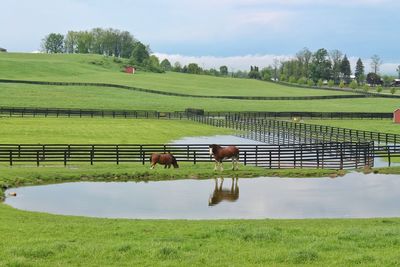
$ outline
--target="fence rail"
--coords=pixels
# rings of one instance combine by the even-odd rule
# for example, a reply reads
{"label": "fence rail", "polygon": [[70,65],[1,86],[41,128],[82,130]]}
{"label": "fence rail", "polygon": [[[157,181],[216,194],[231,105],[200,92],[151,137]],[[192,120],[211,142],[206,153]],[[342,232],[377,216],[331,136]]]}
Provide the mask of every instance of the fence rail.
{"label": "fence rail", "polygon": [[[272,142],[277,144],[294,143],[336,142],[368,142],[372,141],[377,144],[394,145],[400,144],[400,135],[396,134],[376,132],[344,128],[313,124],[299,123],[288,121],[265,119],[238,119],[234,117],[215,118],[203,116],[192,116],[191,119],[201,123],[207,124],[219,127],[225,127],[234,129],[245,132],[245,134],[254,133],[257,137],[257,141],[265,142],[267,137],[267,142]],[[269,139],[270,135],[274,138]]]}
{"label": "fence rail", "polygon": [[[24,107],[0,107],[0,115],[7,116],[22,116],[20,117],[30,116],[34,117],[38,116],[42,116],[46,117],[50,116],[57,117],[100,117],[123,118],[172,118],[177,119],[188,118],[196,114],[188,109],[184,111],[163,112],[152,110],[121,110],[99,109],[80,109],[58,108]],[[203,116],[215,118],[223,118],[239,120],[246,119],[279,119],[283,118],[312,119],[393,119],[393,113],[372,113],[350,112],[297,112],[293,111],[283,112],[206,112],[200,110]]]}
{"label": "fence rail", "polygon": [[[38,165],[48,162],[59,162],[65,165],[78,162],[86,162],[92,164],[99,162],[110,162],[118,164],[125,162],[147,164],[152,153],[164,153],[169,152],[174,154],[179,162],[191,162],[195,164],[199,162],[209,162],[214,161],[209,154],[208,146],[203,144],[148,144],[144,145],[136,144],[93,144],[89,145],[69,144],[0,144],[0,162],[12,165],[18,163],[32,163]],[[318,144],[263,145],[236,145],[240,150],[240,160],[243,164],[273,169],[288,168],[318,168],[341,169],[351,169],[373,165],[372,148],[370,143],[322,143]]]}
{"label": "fence rail", "polygon": [[74,82],[58,82],[36,81],[22,80],[4,79],[0,79],[0,83],[7,83],[28,84],[41,85],[64,86],[84,86],[107,87],[116,88],[147,93],[182,97],[199,98],[209,98],[226,99],[249,100],[306,100],[329,99],[334,99],[357,98],[363,98],[367,96],[363,94],[335,95],[311,96],[302,96],[284,97],[286,96],[278,97],[256,96],[240,96],[218,95],[198,95],[179,93],[149,89],[134,87],[130,86],[113,84],[103,83],[96,83]]}

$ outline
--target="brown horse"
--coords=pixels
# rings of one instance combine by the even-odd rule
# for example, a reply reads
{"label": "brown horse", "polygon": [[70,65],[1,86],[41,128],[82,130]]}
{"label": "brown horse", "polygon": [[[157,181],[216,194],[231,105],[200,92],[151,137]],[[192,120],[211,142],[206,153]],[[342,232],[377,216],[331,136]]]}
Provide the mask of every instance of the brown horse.
{"label": "brown horse", "polygon": [[157,153],[153,153],[150,158],[151,165],[150,169],[154,169],[156,164],[158,163],[162,165],[165,165],[164,168],[170,168],[172,164],[174,167],[175,168],[179,168],[179,166],[176,159],[173,155],[168,152],[169,153],[161,154]]}
{"label": "brown horse", "polygon": [[232,202],[236,201],[239,197],[238,178],[236,177],[237,178],[232,178],[232,184],[230,189],[223,189],[223,183],[224,179],[222,177],[220,185],[218,185],[218,180],[216,177],[215,182],[215,186],[213,194],[210,196],[209,201],[209,206],[213,206],[218,204],[219,203],[224,200]]}
{"label": "brown horse", "polygon": [[232,159],[232,170],[238,169],[239,159],[239,149],[235,146],[230,146],[222,148],[221,146],[214,144],[209,146],[209,151],[210,155],[213,155],[215,162],[215,166],[214,170],[217,170],[218,165],[220,167],[221,171],[223,171],[222,160],[225,159]]}

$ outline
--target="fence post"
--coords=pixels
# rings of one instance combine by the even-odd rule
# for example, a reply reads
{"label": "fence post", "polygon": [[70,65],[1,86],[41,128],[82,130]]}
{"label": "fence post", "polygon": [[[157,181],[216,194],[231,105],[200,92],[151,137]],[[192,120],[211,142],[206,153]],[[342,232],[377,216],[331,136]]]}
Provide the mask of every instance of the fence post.
{"label": "fence post", "polygon": [[296,150],[294,150],[294,168],[296,168],[296,159],[297,155]]}
{"label": "fence post", "polygon": [[280,169],[280,165],[281,161],[280,163],[281,158],[280,160],[281,145],[278,145],[278,169]]}
{"label": "fence post", "polygon": [[256,149],[255,153],[256,151],[255,156],[255,163],[257,168],[258,164],[258,145],[256,145]]}
{"label": "fence post", "polygon": [[388,154],[387,152],[388,158],[388,167],[392,166],[391,165],[391,155],[390,148],[391,147],[387,146]]}
{"label": "fence post", "polygon": [[116,149],[116,162],[118,166],[119,164],[119,147],[117,144]]}
{"label": "fence post", "polygon": [[142,151],[142,165],[145,165],[145,151]]}
{"label": "fence post", "polygon": [[9,163],[11,167],[13,164],[13,154],[11,150],[9,153]]}
{"label": "fence post", "polygon": [[340,169],[343,169],[343,143],[340,143]]}
{"label": "fence post", "polygon": [[245,151],[244,154],[244,164],[246,167],[247,163],[247,151]]}
{"label": "fence post", "polygon": [[92,145],[92,150],[90,152],[90,161],[91,165],[93,165],[94,151],[94,149]]}
{"label": "fence post", "polygon": [[272,151],[269,151],[269,167],[271,170],[272,166]]}
{"label": "fence post", "polygon": [[37,151],[36,156],[36,162],[38,168],[39,166],[39,151]]}
{"label": "fence post", "polygon": [[194,154],[194,165],[196,165],[196,152],[195,150],[193,156]]}
{"label": "fence post", "polygon": [[67,164],[67,152],[68,151],[64,150],[64,166],[68,165]]}

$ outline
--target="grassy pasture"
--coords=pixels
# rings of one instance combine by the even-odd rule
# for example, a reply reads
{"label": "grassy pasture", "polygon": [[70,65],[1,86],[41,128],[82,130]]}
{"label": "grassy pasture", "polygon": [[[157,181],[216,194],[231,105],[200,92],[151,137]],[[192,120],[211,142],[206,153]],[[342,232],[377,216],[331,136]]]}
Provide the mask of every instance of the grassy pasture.
{"label": "grassy pasture", "polygon": [[201,95],[226,95],[249,96],[309,96],[332,95],[350,94],[352,93],[289,87],[269,82],[265,82],[247,79],[220,78],[216,77],[201,75],[193,75],[169,72],[170,73],[158,74],[138,71],[135,75],[129,75],[122,72],[122,67],[124,63],[117,63],[111,58],[95,55],[62,55],[3,53],[0,56],[0,78],[18,79],[25,80],[56,81],[79,82],[99,82],[120,84],[170,92]]}
{"label": "grassy pasture", "polygon": [[147,220],[128,220],[100,219],[52,215],[19,211],[0,203],[0,228],[2,236],[0,240],[0,265],[5,266],[162,266],[290,266],[296,265],[333,266],[351,266],[355,265],[376,266],[396,266],[400,264],[398,253],[400,230],[400,219],[341,220],[221,220],[217,221]]}
{"label": "grassy pasture", "polygon": [[42,143],[93,144],[135,144],[158,143],[166,143],[172,140],[190,136],[203,136],[233,133],[230,129],[219,128],[184,120],[125,119],[99,118],[8,118],[4,117],[0,119],[0,143],[18,143],[25,144],[29,143],[33,144]]}
{"label": "grassy pasture", "polygon": [[197,98],[158,95],[113,88],[87,87],[71,86],[73,87],[14,84],[0,84],[0,106],[29,107],[37,107],[97,109],[118,109],[172,111],[181,111],[189,107],[194,108],[200,108],[210,111],[311,111],[318,112],[322,111],[331,112],[345,111],[350,112],[392,112],[399,104],[399,100],[395,99],[372,98],[350,99],[320,100],[269,100],[262,101]]}

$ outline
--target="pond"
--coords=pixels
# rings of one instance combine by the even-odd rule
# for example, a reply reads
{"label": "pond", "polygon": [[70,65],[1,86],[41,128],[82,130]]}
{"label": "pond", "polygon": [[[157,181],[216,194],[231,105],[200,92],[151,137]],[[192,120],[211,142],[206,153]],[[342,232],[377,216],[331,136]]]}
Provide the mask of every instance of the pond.
{"label": "pond", "polygon": [[16,188],[7,190],[7,195],[11,192],[16,192],[17,197],[7,197],[5,203],[19,209],[57,214],[113,218],[164,219],[247,219],[270,218],[360,218],[383,217],[400,217],[400,177],[396,175],[386,175],[351,173],[343,177],[337,178],[271,178],[267,177],[238,179],[225,178],[221,187],[221,179],[161,181],[157,182],[80,182]]}
{"label": "pond", "polygon": [[236,145],[243,144],[256,144],[265,145],[265,143],[257,141],[232,135],[218,135],[214,136],[202,136],[190,137],[186,137],[170,142],[172,144],[218,144],[223,145],[238,144]]}

